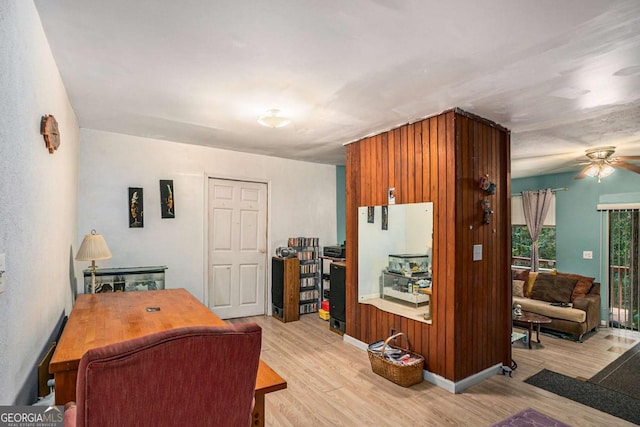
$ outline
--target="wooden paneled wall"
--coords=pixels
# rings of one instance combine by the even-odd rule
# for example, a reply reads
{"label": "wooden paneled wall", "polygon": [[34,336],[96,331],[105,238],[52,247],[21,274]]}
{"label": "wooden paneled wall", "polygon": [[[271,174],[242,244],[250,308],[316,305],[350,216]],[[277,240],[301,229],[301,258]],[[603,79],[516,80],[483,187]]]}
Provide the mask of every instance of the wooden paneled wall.
{"label": "wooden paneled wall", "polygon": [[[366,343],[386,338],[392,327],[408,335],[413,350],[425,357],[427,370],[452,381],[458,381],[499,363],[511,365],[510,215],[510,132],[497,124],[457,109],[433,117],[349,144],[346,148],[347,334]],[[382,311],[373,306],[358,303],[358,206],[386,205],[388,187],[396,187],[396,204],[432,201],[434,205],[433,274],[435,310],[432,324],[426,324]],[[497,186],[496,194],[489,195],[478,187],[478,179],[486,173]],[[490,200],[494,211],[490,224],[483,224],[481,201],[485,196]],[[483,245],[483,260],[472,261],[473,245]]]}

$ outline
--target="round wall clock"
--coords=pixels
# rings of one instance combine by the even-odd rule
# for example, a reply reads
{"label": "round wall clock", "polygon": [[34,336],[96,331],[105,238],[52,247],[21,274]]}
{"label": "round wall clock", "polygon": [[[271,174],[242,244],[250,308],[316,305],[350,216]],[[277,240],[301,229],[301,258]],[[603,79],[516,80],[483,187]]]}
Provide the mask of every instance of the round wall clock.
{"label": "round wall clock", "polygon": [[46,115],[42,117],[41,126],[41,133],[44,137],[47,149],[48,149],[50,154],[53,154],[55,150],[57,150],[60,144],[60,139],[57,121],[53,115]]}

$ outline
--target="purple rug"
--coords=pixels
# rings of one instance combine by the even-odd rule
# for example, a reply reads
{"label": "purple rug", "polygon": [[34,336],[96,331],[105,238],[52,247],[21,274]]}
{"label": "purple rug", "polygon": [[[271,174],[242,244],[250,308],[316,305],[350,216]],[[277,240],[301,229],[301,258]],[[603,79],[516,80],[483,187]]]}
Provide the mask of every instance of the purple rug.
{"label": "purple rug", "polygon": [[492,425],[492,427],[570,427],[570,426],[552,418],[531,408],[528,408],[506,419]]}

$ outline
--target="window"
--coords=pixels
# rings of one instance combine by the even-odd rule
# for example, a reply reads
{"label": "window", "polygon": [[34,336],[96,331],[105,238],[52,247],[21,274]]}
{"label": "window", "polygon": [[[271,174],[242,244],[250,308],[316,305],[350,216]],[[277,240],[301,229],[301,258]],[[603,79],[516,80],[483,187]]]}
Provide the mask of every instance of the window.
{"label": "window", "polygon": [[[522,196],[512,196],[512,265],[517,266],[531,268],[531,251],[532,241],[528,231],[524,217],[522,202]],[[556,268],[556,239],[555,216],[555,193],[545,221],[538,239],[539,255],[539,265],[541,269],[552,269]]]}

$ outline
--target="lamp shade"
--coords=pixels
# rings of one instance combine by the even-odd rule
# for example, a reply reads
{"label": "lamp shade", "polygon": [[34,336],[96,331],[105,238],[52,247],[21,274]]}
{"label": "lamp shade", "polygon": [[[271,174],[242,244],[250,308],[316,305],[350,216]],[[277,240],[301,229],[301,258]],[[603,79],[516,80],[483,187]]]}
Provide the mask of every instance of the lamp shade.
{"label": "lamp shade", "polygon": [[103,236],[96,233],[96,230],[92,230],[90,234],[85,235],[82,243],[75,258],[77,261],[89,261],[107,259],[112,258],[112,255]]}

